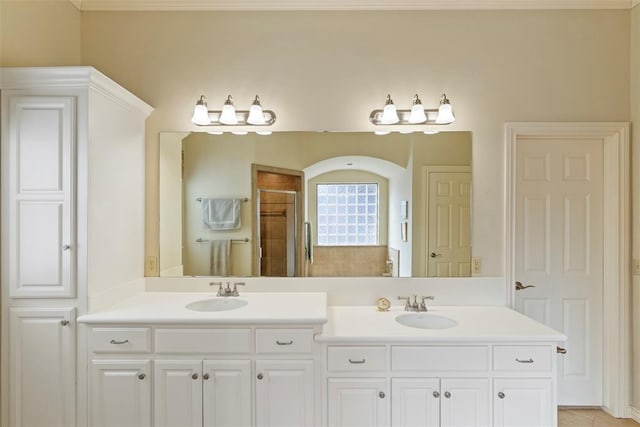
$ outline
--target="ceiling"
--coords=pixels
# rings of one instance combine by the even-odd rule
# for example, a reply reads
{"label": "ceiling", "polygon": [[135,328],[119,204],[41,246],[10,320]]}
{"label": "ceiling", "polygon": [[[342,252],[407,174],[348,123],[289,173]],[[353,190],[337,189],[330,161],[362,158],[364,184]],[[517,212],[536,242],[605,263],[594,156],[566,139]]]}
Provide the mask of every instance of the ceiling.
{"label": "ceiling", "polygon": [[501,9],[514,10],[541,9],[629,9],[639,3],[640,0],[70,0],[77,8],[83,11],[203,11],[208,10],[231,11],[270,11],[295,10],[299,11],[310,10],[465,10],[497,10]]}

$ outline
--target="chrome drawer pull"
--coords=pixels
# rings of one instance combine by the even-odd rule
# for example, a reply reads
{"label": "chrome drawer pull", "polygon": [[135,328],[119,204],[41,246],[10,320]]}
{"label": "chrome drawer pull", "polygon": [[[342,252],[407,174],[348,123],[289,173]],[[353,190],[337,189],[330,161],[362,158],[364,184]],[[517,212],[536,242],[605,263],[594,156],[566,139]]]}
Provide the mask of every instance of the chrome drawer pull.
{"label": "chrome drawer pull", "polygon": [[129,341],[128,339],[120,341],[119,341],[112,339],[110,342],[111,344],[120,345],[128,343]]}
{"label": "chrome drawer pull", "polygon": [[515,359],[518,363],[522,363],[529,364],[534,363],[534,360],[531,358],[530,358],[526,360],[522,360],[517,358]]}
{"label": "chrome drawer pull", "polygon": [[349,363],[354,364],[364,364],[366,360],[365,358],[364,358],[360,360],[356,360],[348,359]]}
{"label": "chrome drawer pull", "polygon": [[293,340],[288,341],[286,342],[277,340],[276,343],[278,345],[291,345],[293,344]]}

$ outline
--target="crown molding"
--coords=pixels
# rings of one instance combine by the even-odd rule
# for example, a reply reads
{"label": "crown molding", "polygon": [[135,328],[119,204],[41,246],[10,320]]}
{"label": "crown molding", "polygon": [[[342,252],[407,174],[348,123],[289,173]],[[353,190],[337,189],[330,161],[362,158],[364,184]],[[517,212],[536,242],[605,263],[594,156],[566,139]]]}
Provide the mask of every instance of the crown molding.
{"label": "crown molding", "polygon": [[638,4],[640,0],[69,0],[82,11],[283,11],[362,10],[520,10],[527,10],[594,9],[629,9]]}

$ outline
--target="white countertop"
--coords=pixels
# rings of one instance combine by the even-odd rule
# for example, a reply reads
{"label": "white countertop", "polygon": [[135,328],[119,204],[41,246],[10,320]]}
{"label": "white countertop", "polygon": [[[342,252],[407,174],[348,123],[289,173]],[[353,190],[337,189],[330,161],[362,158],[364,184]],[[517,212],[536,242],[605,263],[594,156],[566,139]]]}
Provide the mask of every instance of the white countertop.
{"label": "white countertop", "polygon": [[[81,316],[76,320],[80,323],[103,324],[107,323],[146,324],[292,324],[324,324],[327,320],[327,295],[321,292],[288,292],[243,293],[238,297],[216,297],[214,293],[190,292],[143,292],[106,310]],[[249,301],[246,306],[231,310],[212,312],[200,312],[184,308],[187,304],[200,300],[213,298],[228,299],[241,299]]]}
{"label": "white countertop", "polygon": [[328,310],[328,322],[324,325],[322,334],[316,336],[316,341],[331,342],[379,342],[383,341],[406,342],[453,342],[457,341],[472,342],[559,342],[567,340],[565,335],[506,307],[472,306],[431,306],[426,314],[430,314],[447,317],[456,321],[459,325],[446,329],[422,329],[405,326],[395,321],[396,316],[408,313],[399,306],[393,306],[389,312],[378,312],[375,306],[330,306]]}

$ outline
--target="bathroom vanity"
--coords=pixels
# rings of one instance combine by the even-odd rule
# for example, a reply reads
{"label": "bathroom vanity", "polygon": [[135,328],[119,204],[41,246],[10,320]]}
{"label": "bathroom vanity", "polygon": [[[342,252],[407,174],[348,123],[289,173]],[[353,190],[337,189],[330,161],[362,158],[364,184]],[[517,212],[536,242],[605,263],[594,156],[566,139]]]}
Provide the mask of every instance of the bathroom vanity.
{"label": "bathroom vanity", "polygon": [[556,425],[556,345],[567,337],[509,309],[500,307],[434,307],[425,313],[406,313],[401,306],[379,313],[374,306],[328,306],[324,293],[247,293],[239,297],[221,297],[200,293],[146,292],[105,311],[77,318],[88,341],[89,397],[89,420],[91,426],[144,425],[169,426],[413,426],[473,426]]}

